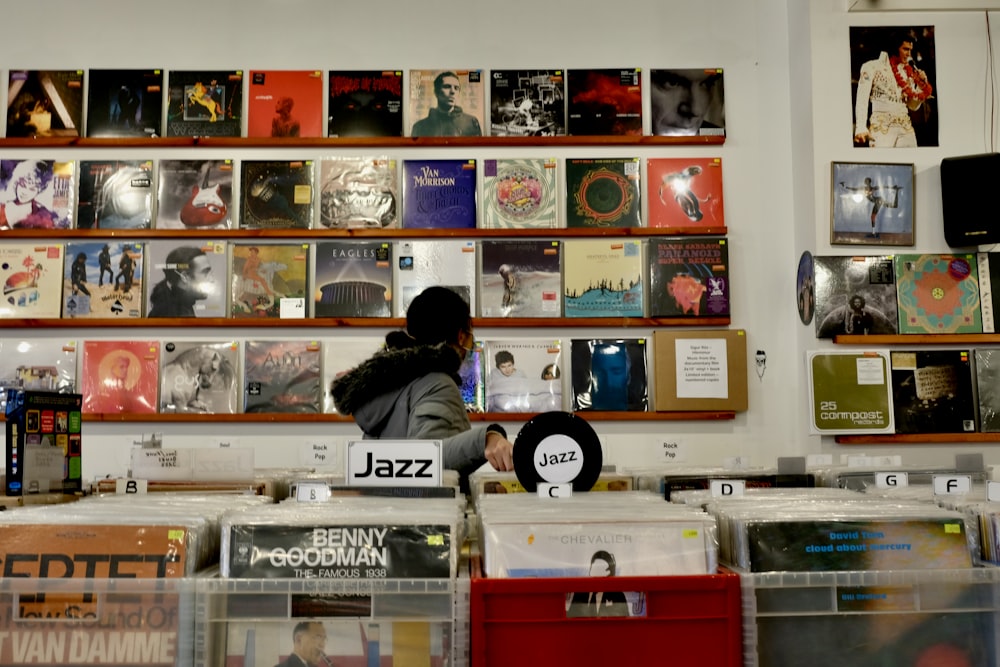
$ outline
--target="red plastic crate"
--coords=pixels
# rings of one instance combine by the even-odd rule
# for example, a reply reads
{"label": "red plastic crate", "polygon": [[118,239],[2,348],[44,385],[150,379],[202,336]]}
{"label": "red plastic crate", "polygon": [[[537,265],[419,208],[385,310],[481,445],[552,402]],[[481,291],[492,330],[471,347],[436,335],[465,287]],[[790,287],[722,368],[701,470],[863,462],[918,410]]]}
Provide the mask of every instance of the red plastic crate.
{"label": "red plastic crate", "polygon": [[[478,560],[473,561],[471,588],[471,667],[505,667],[529,664],[550,667],[574,667],[618,665],[695,664],[701,667],[739,667],[743,666],[740,576],[726,570],[712,575],[645,577],[488,579],[482,576]],[[566,599],[571,592],[644,591],[646,598],[646,615],[642,617],[612,618],[567,618]]]}

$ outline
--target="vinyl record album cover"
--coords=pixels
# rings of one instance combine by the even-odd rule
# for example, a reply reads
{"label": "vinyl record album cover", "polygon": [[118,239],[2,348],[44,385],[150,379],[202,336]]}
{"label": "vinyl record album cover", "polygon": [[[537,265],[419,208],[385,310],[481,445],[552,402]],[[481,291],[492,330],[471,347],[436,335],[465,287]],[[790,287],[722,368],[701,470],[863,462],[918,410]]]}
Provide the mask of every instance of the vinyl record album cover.
{"label": "vinyl record album cover", "polygon": [[650,270],[649,313],[651,317],[703,317],[726,316],[730,315],[730,298],[729,255],[727,239],[723,237],[695,237],[654,238],[649,240],[648,253],[648,263]]}
{"label": "vinyl record album cover", "polygon": [[125,340],[119,341],[89,340],[84,342],[80,379],[80,390],[84,397],[83,412],[89,414],[156,413],[158,408],[159,366],[160,342],[153,340]]}
{"label": "vinyl record album cover", "polygon": [[230,245],[231,259],[231,290],[230,311],[232,316],[238,318],[279,318],[281,314],[281,300],[286,299],[305,300],[309,273],[309,244],[287,242],[264,244],[235,243]]}
{"label": "vinyl record album cover", "polygon": [[401,241],[395,241],[394,279],[395,283],[394,298],[394,312],[396,317],[404,317],[413,299],[425,289],[433,285],[445,286],[461,295],[470,306],[470,312],[475,314],[477,306],[476,271],[477,259],[477,242],[449,239]]}
{"label": "vinyl record album cover", "polygon": [[[1000,291],[994,292],[994,289],[1000,290],[1000,253],[992,252],[980,252],[976,254],[980,293],[980,306],[983,328],[983,333],[995,333],[997,329],[997,320],[1000,316]],[[998,288],[992,288],[995,283]]]}
{"label": "vinyl record album cover", "polygon": [[402,70],[372,71],[332,70],[328,72],[329,91],[327,131],[329,137],[370,137],[403,136],[402,108],[403,104]]}
{"label": "vinyl record album cover", "polygon": [[814,314],[816,337],[821,338],[832,338],[838,335],[889,335],[898,333],[898,324],[895,275],[892,256],[826,256],[818,255],[813,257],[814,277]]}
{"label": "vinyl record album cover", "polygon": [[314,169],[312,160],[242,160],[241,165],[241,210],[240,227],[248,229],[302,228],[307,229],[312,226]]}
{"label": "vinyl record album cover", "polygon": [[86,137],[106,137],[117,138],[162,136],[163,88],[164,82],[163,69],[90,69],[88,73],[87,124]]}
{"label": "vinyl record album cover", "polygon": [[163,159],[158,162],[158,190],[155,229],[230,229],[233,225],[233,176],[234,166],[232,160],[175,160]]}
{"label": "vinyl record album cover", "polygon": [[409,131],[407,136],[417,137],[438,136],[484,136],[484,84],[482,80],[482,70],[445,70],[411,69],[409,73],[408,118]]}
{"label": "vinyl record album cover", "polygon": [[807,352],[806,358],[810,405],[810,432],[816,434],[874,434],[894,432],[894,416],[892,402],[891,366],[888,353],[884,351],[813,350]]}
{"label": "vinyl record album cover", "polygon": [[964,433],[976,431],[976,406],[972,376],[972,359],[969,349],[953,350],[890,350],[891,372],[896,433]]}
{"label": "vinyl record album cover", "polygon": [[63,248],[61,243],[43,243],[27,241],[0,242],[0,280],[3,284],[3,293],[0,299],[0,318],[58,318],[61,311]]}
{"label": "vinyl record album cover", "polygon": [[568,134],[580,136],[614,136],[642,134],[642,100],[641,71],[637,68],[620,69],[569,69],[567,75],[567,90]]}
{"label": "vinyl record album cover", "polygon": [[481,227],[486,228],[558,228],[557,161],[553,158],[508,158],[504,159],[488,159],[483,161],[483,199]]}
{"label": "vinyl record album cover", "polygon": [[405,159],[403,163],[403,205],[402,228],[461,228],[476,229],[477,215],[476,196],[477,192],[476,171],[476,160],[447,159],[431,160]]}
{"label": "vinyl record album cover", "polygon": [[324,73],[320,70],[252,70],[249,75],[247,92],[248,100],[247,137],[323,137],[323,103]]}
{"label": "vinyl record album cover", "polygon": [[338,378],[372,356],[384,346],[384,337],[373,333],[367,337],[349,337],[339,336],[335,338],[326,338],[321,341],[323,353],[323,383],[324,413],[337,413],[330,391],[332,383]]}
{"label": "vinyl record album cover", "polygon": [[372,228],[377,229],[397,227],[400,206],[396,159],[381,157],[328,157],[320,160],[319,175],[319,225],[323,228]]}
{"label": "vinyl record album cover", "polygon": [[147,229],[151,227],[153,202],[155,192],[152,160],[81,160],[80,164],[79,183],[79,196],[77,209],[76,226],[81,229]]}
{"label": "vinyl record album cover", "polygon": [[635,411],[644,412],[648,410],[648,395],[646,349],[646,339],[572,339],[571,344],[571,366],[572,410],[577,411]]}
{"label": "vinyl record album cover", "polygon": [[532,70],[490,70],[490,134],[494,136],[562,136],[566,134],[565,70],[555,69],[536,69]]}
{"label": "vinyl record album cover", "polygon": [[149,278],[146,299],[146,318],[170,317],[224,317],[228,315],[227,300],[229,292],[227,284],[228,266],[228,243],[222,240],[157,238],[146,243],[146,265]]}
{"label": "vinyl record album cover", "polygon": [[726,136],[723,68],[685,69],[668,69],[652,68],[650,72],[650,95],[651,129],[653,135],[670,136]]}
{"label": "vinyl record album cover", "polygon": [[160,378],[160,392],[159,413],[233,414],[238,412],[239,397],[238,374],[240,359],[239,343],[235,341],[179,341],[167,340],[162,343]]}
{"label": "vinyl record album cover", "polygon": [[641,241],[631,239],[568,239],[563,242],[563,261],[564,311],[565,317],[643,317],[643,269]]}
{"label": "vinyl record album cover", "polygon": [[62,317],[67,318],[138,318],[143,316],[144,244],[140,242],[122,242],[109,239],[105,241],[70,241],[65,244],[62,297]]}
{"label": "vinyl record album cover", "polygon": [[77,341],[52,338],[35,338],[30,340],[11,337],[0,339],[0,414],[5,409],[8,389],[15,389],[46,392],[71,393],[76,392],[77,370]]}
{"label": "vinyl record album cover", "polygon": [[72,161],[33,160],[0,160],[0,230],[11,229],[64,229],[73,227],[76,187],[76,163]]}
{"label": "vinyl record album cover", "polygon": [[318,413],[322,411],[321,365],[321,344],[317,341],[297,340],[293,341],[249,340],[244,342],[244,413]]}
{"label": "vinyl record album cover", "polygon": [[640,167],[639,158],[567,158],[565,163],[566,171],[566,227],[604,227],[625,228],[641,226],[640,195]]}
{"label": "vinyl record album cover", "polygon": [[79,137],[83,131],[83,70],[10,70],[8,82],[6,137]]}
{"label": "vinyl record album cover", "polygon": [[393,290],[393,262],[392,243],[387,240],[320,240],[315,243],[313,310],[314,317],[388,317],[392,316]]}
{"label": "vinyl record album cover", "polygon": [[899,254],[894,257],[899,318],[899,333],[982,333],[982,324],[976,254]]}
{"label": "vinyl record album cover", "polygon": [[648,227],[686,228],[725,227],[722,158],[696,157],[686,158],[665,157],[647,159]]}
{"label": "vinyl record album cover", "polygon": [[979,414],[979,432],[1000,432],[1000,350],[993,348],[976,348],[974,352]]}
{"label": "vinyl record album cover", "polygon": [[480,313],[481,317],[560,317],[562,313],[561,241],[534,239],[504,240],[485,239],[480,242],[481,268],[479,283]]}
{"label": "vinyl record album cover", "polygon": [[242,70],[209,71],[171,70],[168,75],[167,120],[167,136],[214,136],[237,137],[242,136],[243,74]]}
{"label": "vinyl record album cover", "polygon": [[536,413],[563,410],[561,342],[556,340],[505,339],[501,340],[488,339],[482,344],[485,369],[486,412]]}

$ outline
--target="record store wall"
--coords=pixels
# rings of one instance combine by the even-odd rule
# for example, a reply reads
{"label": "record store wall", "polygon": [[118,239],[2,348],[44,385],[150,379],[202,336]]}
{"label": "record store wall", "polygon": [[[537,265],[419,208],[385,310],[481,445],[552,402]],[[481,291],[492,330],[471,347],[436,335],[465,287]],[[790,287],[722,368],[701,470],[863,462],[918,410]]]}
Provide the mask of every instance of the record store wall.
{"label": "record store wall", "polygon": [[[215,2],[134,3],[121,0],[50,0],[43,4],[3,2],[4,39],[0,43],[0,67],[42,69],[137,68],[190,69],[292,69],[531,68],[642,67],[645,107],[648,112],[649,67],[722,67],[725,71],[727,138],[722,146],[562,146],[530,149],[495,146],[378,151],[394,157],[537,157],[692,156],[723,158],[733,300],[731,327],[745,329],[748,336],[749,411],[723,421],[609,421],[593,423],[605,444],[607,462],[644,466],[664,461],[664,442],[676,443],[677,462],[715,465],[725,457],[742,456],[754,464],[772,464],[777,456],[857,451],[808,434],[803,352],[818,345],[810,328],[801,326],[795,306],[795,270],[801,251],[828,252],[830,160],[913,160],[918,173],[917,247],[943,250],[936,166],[941,156],[983,151],[984,18],[976,13],[890,14],[847,14],[844,0],[706,0],[702,2],[639,0],[545,3],[529,0],[409,3],[392,0],[345,3],[320,0],[222,0]],[[900,22],[937,25],[942,128],[940,148],[868,152],[852,149],[848,25]],[[127,471],[130,447],[145,433],[163,432],[165,447],[215,446],[221,442],[255,448],[258,467],[295,465],[313,443],[338,447],[359,432],[352,423],[228,423],[85,423],[85,479]],[[87,328],[34,331],[27,335],[105,340],[171,337],[175,339],[308,337],[335,342],[339,336],[384,335],[385,329],[231,328],[168,331],[152,327],[115,330]],[[194,149],[198,157],[245,159],[316,159],[329,153],[326,148],[108,148],[55,149],[49,159],[89,159],[101,157],[183,158]],[[480,329],[478,336],[570,338],[651,336],[652,329]],[[950,461],[951,448],[906,448],[907,460]],[[36,148],[3,148],[3,157],[40,156]],[[372,154],[371,150],[337,149],[343,156]],[[515,435],[521,423],[512,420],[507,430]],[[1000,462],[1000,452],[987,451],[987,458]],[[6,71],[0,91],[6,95]]]}

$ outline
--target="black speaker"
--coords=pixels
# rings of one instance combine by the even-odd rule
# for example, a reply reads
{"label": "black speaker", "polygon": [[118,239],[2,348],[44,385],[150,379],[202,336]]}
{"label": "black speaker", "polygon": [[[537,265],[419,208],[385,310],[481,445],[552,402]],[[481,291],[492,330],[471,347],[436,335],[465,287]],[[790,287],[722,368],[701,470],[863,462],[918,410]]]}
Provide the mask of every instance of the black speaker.
{"label": "black speaker", "polygon": [[940,165],[944,235],[948,246],[962,248],[996,243],[1000,241],[1000,199],[997,194],[1000,187],[1000,153],[981,154],[943,158]]}

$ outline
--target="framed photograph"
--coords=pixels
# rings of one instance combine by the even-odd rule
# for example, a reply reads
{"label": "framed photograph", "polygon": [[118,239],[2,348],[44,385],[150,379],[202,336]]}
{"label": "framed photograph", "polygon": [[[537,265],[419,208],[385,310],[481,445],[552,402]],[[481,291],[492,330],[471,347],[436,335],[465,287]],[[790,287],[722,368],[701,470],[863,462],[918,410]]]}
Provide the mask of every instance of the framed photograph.
{"label": "framed photograph", "polygon": [[831,172],[831,243],[849,245],[914,246],[914,164],[832,162]]}

